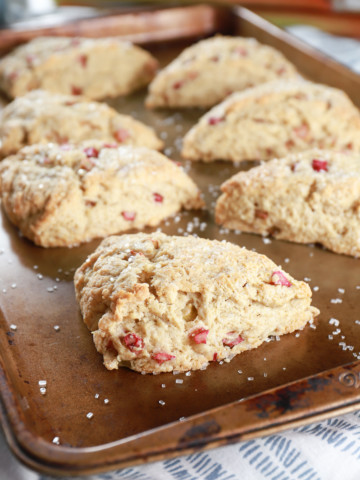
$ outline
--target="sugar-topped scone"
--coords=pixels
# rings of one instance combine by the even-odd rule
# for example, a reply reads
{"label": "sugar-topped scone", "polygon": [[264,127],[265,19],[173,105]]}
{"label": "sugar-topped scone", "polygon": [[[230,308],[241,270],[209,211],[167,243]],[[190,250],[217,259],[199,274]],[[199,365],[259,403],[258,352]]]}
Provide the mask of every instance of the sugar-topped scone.
{"label": "sugar-topped scone", "polygon": [[230,361],[235,355],[258,346],[273,335],[280,335],[301,329],[320,312],[311,305],[311,290],[307,284],[293,278],[265,256],[227,242],[191,237],[176,237],[158,233],[140,234],[107,237],[75,273],[75,283],[76,295],[85,324],[92,331],[96,348],[103,355],[106,368],[115,370],[120,366],[126,366],[139,372],[153,373],[201,369],[211,361],[221,360]]}
{"label": "sugar-topped scone", "polygon": [[88,101],[83,97],[59,94],[52,94],[42,90],[36,90],[16,99],[5,107],[0,113],[0,158],[16,152],[24,146],[37,143],[77,143],[87,140],[97,139],[105,142],[148,147],[156,150],[163,148],[163,143],[156,135],[153,129],[127,115],[120,114],[104,103]]}
{"label": "sugar-topped scone", "polygon": [[293,154],[281,159],[274,159],[248,171],[240,172],[224,183],[221,188],[223,192],[216,204],[216,222],[228,228],[265,235],[270,234],[277,238],[302,243],[320,243],[334,252],[356,256],[360,256],[360,154],[350,154],[321,150],[312,150],[301,153]]}
{"label": "sugar-topped scone", "polygon": [[349,150],[360,151],[360,113],[344,92],[324,85],[301,81],[279,81],[266,84],[232,95],[201,118],[197,124],[184,137],[182,154],[185,158],[204,161],[225,160],[236,162],[247,160],[268,160],[272,158],[284,156],[289,153],[303,151],[310,148],[332,148],[340,150]]}
{"label": "sugar-topped scone", "polygon": [[295,78],[300,76],[294,66],[277,50],[269,46],[260,44],[257,40],[250,38],[216,36],[199,42],[187,48],[165,68],[159,72],[149,87],[149,94],[146,100],[146,106],[150,108],[159,107],[210,107],[220,102],[232,92],[239,91],[266,82],[281,78]]}
{"label": "sugar-topped scone", "polygon": [[0,187],[2,204],[8,217],[21,231],[24,236],[30,239],[37,245],[45,247],[72,246],[99,237],[131,229],[157,225],[165,218],[182,209],[202,208],[203,204],[198,188],[186,173],[172,161],[158,152],[142,147],[125,146],[112,148],[99,142],[89,142],[81,146],[48,144],[25,147],[15,155],[9,157],[0,163]]}
{"label": "sugar-topped scone", "polygon": [[158,64],[155,58],[148,52],[139,47],[118,38],[98,38],[38,37],[28,43],[17,48],[12,52],[0,60],[0,87],[8,96],[13,97],[21,96],[34,89],[44,89],[52,92],[77,95],[81,94],[93,99],[98,99],[127,94],[149,83],[155,74]]}

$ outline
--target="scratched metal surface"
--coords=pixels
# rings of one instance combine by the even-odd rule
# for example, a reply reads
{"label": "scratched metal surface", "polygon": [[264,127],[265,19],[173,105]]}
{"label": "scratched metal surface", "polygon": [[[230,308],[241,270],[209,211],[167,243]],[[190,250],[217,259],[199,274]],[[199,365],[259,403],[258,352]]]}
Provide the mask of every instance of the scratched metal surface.
{"label": "scratched metal surface", "polygon": [[[213,221],[214,203],[218,195],[220,184],[238,170],[250,168],[252,164],[248,162],[239,167],[226,163],[202,164],[185,162],[184,167],[204,192],[207,208],[205,212],[184,212],[162,223],[159,227],[167,234],[195,234],[207,238],[225,239],[267,255],[297,279],[305,279],[313,289],[313,303],[322,311],[312,327],[308,326],[301,333],[288,335],[234,358],[229,364],[212,363],[206,370],[183,374],[140,375],[127,369],[109,372],[103,367],[101,358],[96,352],[90,335],[83,323],[76,304],[72,280],[74,271],[96,247],[99,240],[71,249],[43,249],[35,246],[21,236],[0,211],[0,336],[1,358],[7,377],[2,384],[3,395],[13,395],[25,429],[35,437],[50,442],[57,436],[63,446],[81,447],[100,445],[134,435],[185,417],[200,413],[313,374],[354,361],[360,354],[360,316],[358,310],[360,293],[359,260],[334,254],[316,246],[299,245],[262,238],[251,234],[236,234],[220,228]],[[121,112],[130,114],[153,126],[166,143],[165,154],[176,160],[182,161],[179,153],[181,138],[203,112],[195,110],[174,113],[168,110],[146,111],[143,106],[145,90],[125,98],[108,102]],[[178,53],[179,47],[157,48],[155,53],[164,64]],[[39,380],[47,380],[46,395],[40,393]],[[86,418],[90,411],[94,417]],[[175,382],[182,378],[182,385]]]}

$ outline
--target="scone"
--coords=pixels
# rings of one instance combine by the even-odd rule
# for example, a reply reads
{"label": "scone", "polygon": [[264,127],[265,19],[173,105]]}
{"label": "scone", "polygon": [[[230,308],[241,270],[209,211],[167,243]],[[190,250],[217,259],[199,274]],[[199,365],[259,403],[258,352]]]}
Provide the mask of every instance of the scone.
{"label": "scone", "polygon": [[202,208],[203,204],[198,188],[182,169],[166,157],[155,151],[142,147],[125,146],[112,148],[99,142],[91,142],[83,146],[35,145],[27,147],[0,163],[0,187],[2,204],[9,219],[21,230],[22,234],[39,246],[48,247],[73,246],[92,239],[131,229],[157,225],[165,218],[182,209]]}
{"label": "scone", "polygon": [[273,335],[281,335],[304,327],[319,311],[311,305],[311,290],[305,282],[295,280],[267,257],[224,241],[209,240],[192,237],[173,237],[158,233],[140,234],[107,237],[75,273],[75,290],[85,324],[92,331],[96,349],[103,355],[106,368],[115,370],[120,366],[126,366],[139,372],[153,373],[201,369],[210,361],[222,360],[229,361],[237,354],[256,347]]}
{"label": "scone", "polygon": [[293,78],[300,77],[295,67],[278,51],[269,46],[263,45],[252,38],[230,37],[217,36],[199,42],[185,49],[180,55],[158,74],[149,86],[149,94],[146,100],[146,106],[150,108],[159,107],[210,107],[220,102],[231,93],[237,91],[266,82],[281,78]]}
{"label": "scone", "polygon": [[116,38],[98,38],[38,37],[28,43],[17,48],[0,61],[0,88],[10,97],[21,96],[34,89],[44,89],[52,92],[77,95],[82,94],[92,99],[98,99],[127,94],[149,83],[155,74],[158,64],[155,58],[148,52],[126,41]]}
{"label": "scone", "polygon": [[203,116],[184,138],[182,156],[192,160],[202,160],[206,162],[220,159],[236,162],[247,160],[265,160],[312,148],[332,148],[340,150],[348,150],[360,151],[360,113],[344,92],[324,85],[301,81],[279,81],[266,84],[234,94]]}
{"label": "scone", "polygon": [[334,252],[356,256],[360,256],[360,154],[347,154],[338,152],[321,150],[312,150],[297,154],[293,154],[281,159],[272,160],[248,171],[240,172],[225,182],[221,188],[223,192],[216,204],[216,222],[228,228],[265,235],[270,234],[277,238],[302,243],[320,243]]}
{"label": "scone", "polygon": [[153,129],[136,120],[129,116],[120,114],[106,104],[88,101],[83,97],[59,94],[52,94],[42,90],[36,90],[16,99],[5,107],[0,113],[0,158],[16,152],[24,146],[37,143],[78,143],[83,141],[96,139],[111,143],[126,144],[137,146],[143,146],[155,149],[163,148],[163,143],[156,135]]}

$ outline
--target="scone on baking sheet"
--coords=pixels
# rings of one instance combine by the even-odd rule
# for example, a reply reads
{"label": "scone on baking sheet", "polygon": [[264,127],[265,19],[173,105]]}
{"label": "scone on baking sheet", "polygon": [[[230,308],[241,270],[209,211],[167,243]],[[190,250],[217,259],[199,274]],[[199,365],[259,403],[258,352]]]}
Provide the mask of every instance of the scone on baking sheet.
{"label": "scone on baking sheet", "polygon": [[239,93],[235,93],[202,117],[199,121],[186,135],[183,142],[182,156],[188,159],[205,161],[224,160],[239,162],[245,160],[268,160],[272,158],[284,156],[289,153],[303,151],[310,148],[332,148],[340,150],[348,150],[360,151],[360,113],[344,92],[324,85],[301,81],[279,81],[265,84]]}
{"label": "scone on baking sheet", "polygon": [[16,99],[5,107],[0,113],[0,158],[16,152],[23,146],[38,143],[77,143],[87,140],[97,139],[111,143],[128,144],[136,146],[143,146],[155,149],[163,148],[163,143],[156,135],[153,129],[127,115],[120,114],[106,104],[102,103],[89,101],[83,97],[59,94],[52,94],[43,90],[36,90]]}
{"label": "scone on baking sheet", "polygon": [[9,157],[0,163],[0,188],[2,205],[9,219],[21,230],[22,234],[39,246],[48,247],[73,246],[92,239],[131,229],[157,225],[165,218],[177,212],[182,208],[189,209],[202,208],[203,204],[198,188],[186,173],[172,161],[158,152],[142,147],[114,147],[98,142],[89,142],[81,146],[48,144],[25,147],[15,155]]}
{"label": "scone on baking sheet", "polygon": [[158,65],[157,60],[148,52],[139,47],[118,38],[98,38],[38,37],[26,44],[18,47],[0,61],[0,88],[10,97],[15,97],[23,95],[32,90],[41,88],[55,93],[74,94],[81,94],[93,99],[98,99],[127,94],[149,83],[154,76]]}
{"label": "scone on baking sheet", "polygon": [[149,86],[149,93],[145,103],[148,108],[161,107],[210,107],[220,102],[232,92],[242,90],[255,85],[281,78],[295,78],[299,76],[294,66],[278,51],[272,47],[260,44],[257,40],[250,38],[217,36],[199,42],[187,48],[174,60],[167,67],[160,71]]}
{"label": "scone on baking sheet", "polygon": [[225,182],[221,188],[223,192],[216,203],[216,222],[228,228],[265,235],[270,234],[277,238],[302,243],[320,243],[334,252],[356,256],[360,256],[360,154],[349,154],[332,151],[318,150],[312,150],[301,153],[293,154],[281,159],[274,159],[248,171],[240,172]]}
{"label": "scone on baking sheet", "polygon": [[311,290],[307,284],[293,278],[265,256],[227,242],[197,238],[168,236],[162,233],[140,234],[113,236],[104,240],[75,273],[75,290],[84,322],[92,332],[96,348],[103,356],[106,369],[116,369],[120,366],[126,366],[139,372],[153,373],[201,369],[209,362],[223,359],[230,361],[235,355],[258,346],[273,335],[280,335],[301,329],[320,312],[311,305]]}

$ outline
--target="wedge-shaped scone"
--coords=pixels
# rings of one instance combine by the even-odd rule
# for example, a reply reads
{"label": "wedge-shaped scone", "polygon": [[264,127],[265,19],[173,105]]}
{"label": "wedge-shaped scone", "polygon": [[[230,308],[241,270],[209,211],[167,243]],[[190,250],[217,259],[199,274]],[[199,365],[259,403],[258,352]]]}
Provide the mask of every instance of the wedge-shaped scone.
{"label": "wedge-shaped scone", "polygon": [[77,95],[81,94],[93,99],[100,99],[108,96],[112,97],[129,93],[149,83],[155,74],[158,64],[155,58],[148,52],[126,41],[115,38],[101,38],[97,39],[57,37],[39,37],[26,44],[17,48],[0,61],[0,87],[9,97],[15,97],[26,94],[30,90],[41,88],[52,92]]}
{"label": "wedge-shaped scone", "polygon": [[200,120],[186,135],[184,139],[182,154],[185,158],[204,161],[225,160],[236,162],[247,160],[265,160],[312,148],[329,148],[360,151],[360,113],[344,92],[324,85],[301,81],[279,81],[266,84],[232,95],[205,115]]}
{"label": "wedge-shaped scone", "polygon": [[24,146],[37,143],[78,143],[83,141],[96,139],[112,143],[125,144],[137,146],[145,146],[156,150],[163,148],[163,143],[156,135],[153,129],[127,115],[119,114],[105,103],[91,102],[82,97],[58,94],[52,94],[42,90],[36,90],[16,99],[5,107],[0,113],[0,158],[16,152]]}
{"label": "wedge-shaped scone", "polygon": [[281,78],[295,78],[300,76],[295,68],[280,52],[269,46],[263,45],[251,38],[229,37],[218,36],[209,39],[203,40],[186,49],[173,61],[157,75],[150,85],[149,94],[146,100],[146,106],[150,108],[159,107],[210,107],[220,102],[232,92],[239,91],[255,85]]}
{"label": "wedge-shaped scone", "polygon": [[160,221],[182,209],[202,208],[203,204],[197,187],[187,174],[173,162],[158,152],[142,147],[132,147],[128,146],[111,148],[98,142],[92,142],[80,147],[62,146],[51,144],[26,147],[13,156],[9,157],[0,163],[0,187],[2,204],[8,217],[21,231],[28,238],[38,245],[43,247],[72,246],[93,239],[133,228],[141,228],[145,226],[156,226]]}
{"label": "wedge-shaped scone", "polygon": [[127,366],[139,372],[163,372],[199,369],[211,361],[224,359],[229,361],[237,354],[256,347],[273,335],[281,335],[304,327],[319,311],[311,305],[311,290],[305,282],[295,280],[267,257],[226,242],[214,241],[192,237],[172,237],[160,233],[148,234],[141,233],[134,235],[114,236],[107,238],[76,272],[75,277],[76,294],[85,323],[92,332],[96,348],[104,357],[104,364],[109,369],[116,369],[120,366]]}
{"label": "wedge-shaped scone", "polygon": [[321,150],[312,150],[279,159],[272,160],[248,171],[240,172],[224,183],[221,188],[223,192],[216,204],[216,222],[228,228],[265,235],[270,234],[277,238],[302,243],[320,243],[334,252],[356,256],[360,256],[360,154],[350,154]]}

